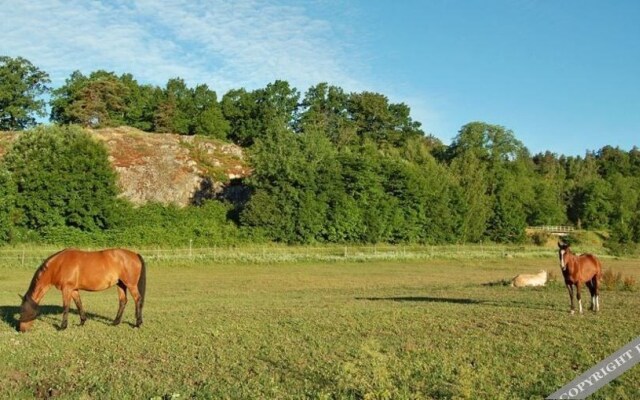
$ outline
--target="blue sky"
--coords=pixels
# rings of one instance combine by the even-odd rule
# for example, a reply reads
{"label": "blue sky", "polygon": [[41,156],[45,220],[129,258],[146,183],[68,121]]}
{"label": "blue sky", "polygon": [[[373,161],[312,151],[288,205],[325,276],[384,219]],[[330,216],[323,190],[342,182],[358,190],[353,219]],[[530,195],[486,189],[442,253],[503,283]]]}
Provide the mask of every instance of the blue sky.
{"label": "blue sky", "polygon": [[243,87],[251,91],[277,79],[287,80],[302,92],[322,81],[352,91],[372,91],[385,94],[393,102],[403,102],[411,107],[413,119],[422,122],[424,130],[449,143],[463,124],[478,120],[505,126],[534,153],[549,150],[558,154],[577,155],[612,144],[626,150],[640,143],[640,1],[538,0],[421,0],[296,0],[260,1],[254,0],[126,1],[0,0],[0,55],[23,56],[51,75],[54,87],[61,85],[74,69],[87,73],[99,69],[132,74],[142,83],[164,85],[169,78],[179,76],[191,85],[206,83],[221,96],[229,89]]}

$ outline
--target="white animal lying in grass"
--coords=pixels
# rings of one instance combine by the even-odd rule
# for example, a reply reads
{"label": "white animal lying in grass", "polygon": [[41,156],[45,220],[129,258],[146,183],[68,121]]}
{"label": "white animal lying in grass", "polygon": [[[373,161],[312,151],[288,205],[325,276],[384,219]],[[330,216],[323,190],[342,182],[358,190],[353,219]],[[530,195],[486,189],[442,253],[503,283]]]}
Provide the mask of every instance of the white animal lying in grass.
{"label": "white animal lying in grass", "polygon": [[520,274],[513,278],[511,285],[513,287],[538,286],[544,286],[548,278],[547,271],[542,270],[536,274]]}

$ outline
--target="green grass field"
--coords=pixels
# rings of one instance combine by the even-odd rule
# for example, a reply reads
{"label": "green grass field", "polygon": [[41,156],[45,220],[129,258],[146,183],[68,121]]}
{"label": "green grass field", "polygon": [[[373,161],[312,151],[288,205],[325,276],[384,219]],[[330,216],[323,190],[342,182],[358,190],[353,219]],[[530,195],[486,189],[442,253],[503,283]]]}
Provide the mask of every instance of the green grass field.
{"label": "green grass field", "polygon": [[[0,266],[0,305],[3,319],[0,328],[0,398],[133,398],[137,399],[236,398],[401,399],[405,398],[542,399],[640,334],[640,297],[638,291],[603,291],[600,314],[569,315],[567,290],[558,282],[543,288],[516,289],[498,283],[522,272],[537,272],[542,267],[561,275],[553,252],[546,258],[451,259],[272,263],[222,263],[211,261],[149,260],[143,328],[134,330],[134,303],[129,301],[122,326],[109,326],[117,310],[116,289],[82,295],[90,318],[81,328],[77,314],[72,313],[67,331],[57,331],[61,318],[61,294],[53,288],[44,299],[42,313],[31,332],[21,335],[14,330],[19,301],[17,293],[24,294],[36,266]],[[640,399],[640,367],[636,367],[595,394],[593,398]],[[606,259],[604,266],[640,279],[639,261]]]}

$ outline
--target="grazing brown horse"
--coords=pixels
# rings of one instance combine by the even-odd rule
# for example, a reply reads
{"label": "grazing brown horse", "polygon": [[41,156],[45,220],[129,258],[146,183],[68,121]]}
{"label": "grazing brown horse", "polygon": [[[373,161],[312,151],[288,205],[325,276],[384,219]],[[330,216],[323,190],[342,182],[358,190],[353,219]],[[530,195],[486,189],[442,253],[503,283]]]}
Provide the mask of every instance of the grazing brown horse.
{"label": "grazing brown horse", "polygon": [[62,291],[63,305],[63,315],[60,329],[66,329],[70,303],[73,298],[80,315],[80,325],[84,324],[87,318],[80,299],[79,290],[92,291],[100,291],[117,285],[119,301],[119,308],[113,324],[117,325],[120,323],[127,300],[126,290],[129,290],[135,302],[136,322],[136,328],[142,324],[142,309],[144,300],[146,281],[146,272],[145,263],[141,255],[125,249],[111,249],[99,251],[84,251],[73,249],[67,249],[54,254],[46,259],[37,270],[26,293],[22,298],[21,313],[19,324],[19,331],[24,332],[30,329],[37,315],[38,305],[50,287],[53,286]]}
{"label": "grazing brown horse", "polygon": [[575,310],[573,298],[573,290],[572,286],[576,286],[576,296],[579,307],[579,312],[582,313],[582,307],[580,285],[584,282],[591,293],[591,310],[595,311],[599,311],[599,282],[601,278],[601,273],[602,267],[600,262],[593,254],[588,254],[576,255],[572,253],[569,244],[558,242],[560,264],[565,282],[570,295],[570,312],[573,314]]}

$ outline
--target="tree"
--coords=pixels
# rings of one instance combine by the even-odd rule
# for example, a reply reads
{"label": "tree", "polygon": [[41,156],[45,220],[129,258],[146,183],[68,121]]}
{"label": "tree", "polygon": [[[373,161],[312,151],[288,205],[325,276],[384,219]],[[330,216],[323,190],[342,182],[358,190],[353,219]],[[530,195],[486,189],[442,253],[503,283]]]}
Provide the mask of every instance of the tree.
{"label": "tree", "polygon": [[18,223],[29,229],[39,230],[52,227],[67,226],[89,231],[107,228],[111,225],[116,199],[116,176],[109,163],[107,151],[101,143],[94,141],[88,133],[76,126],[51,126],[38,128],[21,134],[5,157],[6,167],[11,174],[16,185],[16,208],[22,216]]}
{"label": "tree", "polygon": [[68,78],[63,86],[53,91],[51,120],[63,124],[79,124],[85,127],[99,128],[103,127],[118,126],[124,123],[127,112],[127,98],[129,94],[129,88],[113,73],[100,70],[92,73],[88,78],[77,70]]}
{"label": "tree", "polygon": [[13,225],[14,225],[12,218],[14,214],[16,192],[16,188],[11,175],[2,163],[0,163],[0,244],[3,243],[10,242],[12,234]]}
{"label": "tree", "polygon": [[46,116],[45,107],[45,101],[39,98],[50,90],[47,85],[50,81],[47,73],[34,66],[31,62],[21,57],[13,58],[5,56],[0,56],[0,130],[23,130],[36,125],[36,120],[34,115],[42,117]]}
{"label": "tree", "polygon": [[321,132],[325,135],[339,148],[343,147],[347,145],[357,143],[356,125],[349,119],[348,114],[347,105],[349,97],[340,87],[330,86],[324,82],[310,88],[307,92],[301,105],[303,110],[301,114],[296,127],[296,131],[301,132],[308,132],[312,131]]}
{"label": "tree", "polygon": [[289,86],[288,82],[278,80],[273,83],[268,84],[265,88],[256,90],[252,92],[247,92],[243,89],[231,90],[223,96],[221,107],[224,117],[228,120],[230,125],[229,138],[237,144],[247,147],[251,146],[258,140],[274,130],[295,130],[300,93],[296,89]]}
{"label": "tree", "polygon": [[400,146],[409,138],[425,135],[420,128],[420,123],[411,119],[409,107],[402,103],[398,104],[391,104],[386,96],[378,93],[368,92],[353,93],[349,96],[348,105],[349,116],[355,123],[358,135],[362,140],[369,139],[380,145]]}
{"label": "tree", "polygon": [[248,182],[254,190],[254,194],[241,214],[241,220],[243,224],[265,230],[267,235],[275,240],[290,243],[307,243],[324,240],[326,236],[326,222],[329,215],[330,201],[335,195],[339,169],[334,148],[325,136],[316,134],[310,135],[297,135],[289,130],[281,128],[278,130],[268,131],[265,136],[257,140],[252,149],[252,164],[255,170]]}
{"label": "tree", "polygon": [[155,110],[157,109],[160,98],[161,89],[155,86],[149,85],[141,85],[135,80],[131,74],[123,74],[120,79],[127,89],[127,95],[125,99],[124,115],[123,118],[126,125],[145,131],[151,131],[153,128]]}
{"label": "tree", "polygon": [[216,92],[211,90],[205,85],[197,85],[192,93],[192,109],[190,133],[194,134],[198,134],[215,137],[219,139],[226,139],[230,129],[230,124],[224,117],[220,106],[217,100]]}
{"label": "tree", "polygon": [[490,183],[487,168],[472,151],[467,153],[463,153],[452,160],[450,167],[452,173],[458,183],[458,189],[456,195],[457,212],[459,220],[459,232],[460,239],[464,242],[480,242],[485,234],[487,223],[491,215],[492,199],[489,194]]}
{"label": "tree", "polygon": [[170,133],[188,134],[190,125],[191,92],[182,78],[171,78],[167,83],[162,95],[162,99],[155,114],[155,132]]}

